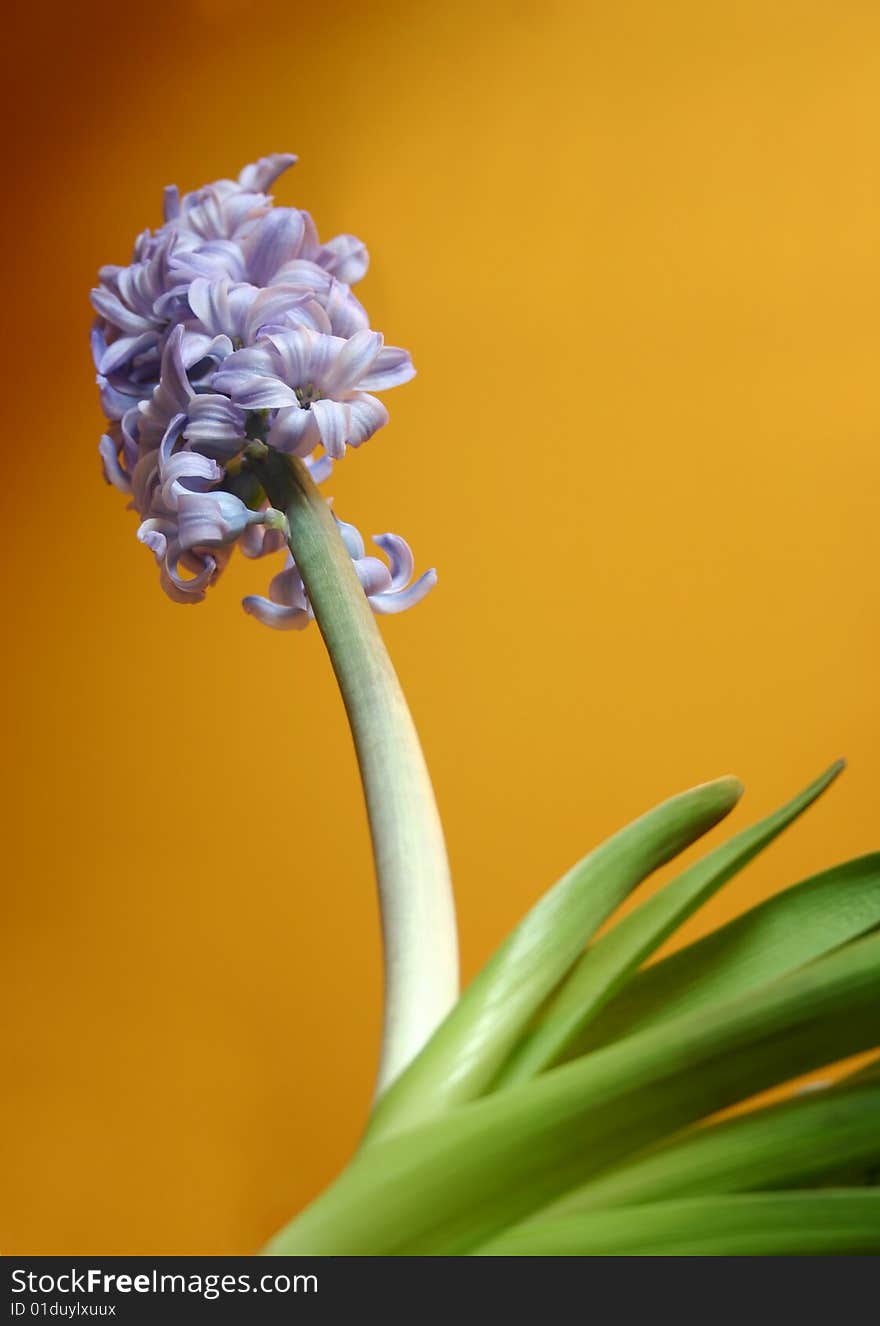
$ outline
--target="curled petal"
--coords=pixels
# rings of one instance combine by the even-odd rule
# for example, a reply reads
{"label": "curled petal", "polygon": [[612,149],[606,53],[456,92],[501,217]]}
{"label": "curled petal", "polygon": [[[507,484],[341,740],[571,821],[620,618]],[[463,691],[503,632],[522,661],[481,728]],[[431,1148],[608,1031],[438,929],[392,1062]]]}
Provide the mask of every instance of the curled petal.
{"label": "curled petal", "polygon": [[219,181],[200,191],[196,205],[185,207],[176,223],[207,241],[214,241],[220,239],[233,240],[247,232],[255,221],[269,209],[271,203],[263,194],[241,190],[229,181]]}
{"label": "curled petal", "polygon": [[302,211],[301,214],[303,218],[305,230],[302,251],[302,257],[311,261],[316,265],[322,248],[318,238],[318,232],[312,217],[307,211]]}
{"label": "curled petal", "polygon": [[109,435],[105,434],[101,437],[99,444],[99,453],[102,460],[104,476],[107,482],[111,484],[124,494],[129,495],[131,491],[131,480],[121,467],[117,445]]}
{"label": "curled petal", "polygon": [[359,331],[342,345],[332,364],[322,378],[322,386],[328,394],[334,395],[338,392],[347,392],[357,387],[368,373],[381,351],[383,344],[382,334],[366,329]]}
{"label": "curled petal", "polygon": [[317,447],[321,441],[317,418],[313,411],[302,409],[298,403],[287,408],[279,409],[270,428],[267,440],[269,444],[286,453],[301,456],[307,455]]}
{"label": "curled petal", "polygon": [[385,553],[389,560],[391,579],[390,588],[394,591],[400,590],[408,584],[414,571],[414,560],[412,552],[406,541],[401,537],[391,533],[373,535],[373,542]]}
{"label": "curled petal", "polygon": [[180,210],[180,197],[178,188],[174,185],[170,185],[164,189],[163,198],[163,218],[166,223],[175,219],[179,216]]}
{"label": "curled petal", "polygon": [[302,580],[298,569],[295,565],[292,556],[288,554],[283,570],[274,576],[269,587],[269,596],[272,602],[291,607],[307,610],[309,606]]}
{"label": "curled petal", "polygon": [[321,266],[342,281],[350,285],[354,284],[364,276],[368,268],[369,256],[365,245],[353,235],[341,234],[330,240],[323,247],[318,260]]}
{"label": "curled petal", "polygon": [[358,385],[366,391],[383,390],[405,383],[415,376],[415,370],[409,352],[399,347],[384,347],[376,357],[368,372],[360,378]]}
{"label": "curled petal", "polygon": [[165,322],[174,321],[181,316],[185,316],[187,301],[187,283],[180,283],[159,296],[156,300],[154,306],[155,316]]}
{"label": "curled petal", "polygon": [[214,388],[223,393],[228,393],[243,409],[252,410],[284,408],[298,403],[295,391],[279,379],[268,377],[260,377],[254,374],[221,370],[213,379]]}
{"label": "curled petal", "polygon": [[[165,591],[174,601],[186,604],[200,602],[204,599],[206,589],[214,580],[219,572],[220,566],[216,558],[208,554],[201,558],[195,559],[192,554],[181,554],[175,543],[171,543],[166,551],[161,570],[160,583]],[[187,577],[181,575],[179,568],[181,564],[194,573]]]}
{"label": "curled petal", "polygon": [[333,329],[329,316],[318,300],[309,293],[281,313],[274,322],[264,322],[254,335],[272,335],[286,332],[299,327],[329,335]]}
{"label": "curled petal", "polygon": [[173,535],[175,527],[173,523],[167,520],[152,518],[142,522],[137,532],[137,539],[152,551],[158,560],[164,559],[167,550],[169,537]]}
{"label": "curled petal", "polygon": [[94,322],[90,331],[90,345],[95,369],[99,369],[100,363],[107,346],[105,330],[105,323],[99,318]]}
{"label": "curled petal", "polygon": [[302,245],[305,229],[302,215],[294,208],[275,208],[266,214],[253,229],[242,246],[246,261],[249,278],[256,286],[265,286],[286,262],[292,261],[298,256]]}
{"label": "curled petal", "polygon": [[188,303],[192,311],[202,324],[206,331],[212,334],[229,333],[234,329],[230,310],[229,293],[229,278],[224,276],[215,280],[199,277],[192,281],[187,292]]}
{"label": "curled petal", "polygon": [[379,399],[364,392],[357,392],[348,397],[348,404],[350,415],[350,429],[348,441],[351,446],[357,447],[370,438],[377,430],[388,422],[389,417],[388,410]]}
{"label": "curled petal", "polygon": [[126,307],[118,297],[110,291],[102,287],[91,290],[91,302],[96,311],[124,333],[131,335],[138,335],[154,328],[153,320]]}
{"label": "curled petal", "polygon": [[268,528],[261,524],[254,523],[249,526],[241,536],[238,546],[246,557],[253,559],[279,552],[286,546],[286,538],[282,529],[277,528]]}
{"label": "curled petal", "polygon": [[243,322],[243,338],[248,344],[256,338],[262,328],[289,320],[294,323],[319,328],[319,323],[324,323],[329,331],[329,320],[310,291],[294,285],[271,285],[259,291],[252,303]]}
{"label": "curled petal", "polygon": [[205,589],[202,585],[194,586],[194,582],[173,576],[163,563],[160,574],[160,585],[168,597],[174,602],[185,605],[189,605],[202,602],[205,597]]}
{"label": "curled petal", "polygon": [[178,539],[181,550],[185,552],[199,546],[229,543],[237,539],[249,526],[265,519],[265,513],[251,511],[233,493],[212,491],[207,493],[182,492],[177,499]]}
{"label": "curled petal", "polygon": [[184,497],[199,493],[207,483],[215,483],[223,478],[223,470],[212,460],[193,451],[183,451],[175,454],[166,464],[161,466],[162,485],[160,491],[160,499],[167,510],[177,510],[180,502]]}
{"label": "curled petal", "polygon": [[303,386],[310,382],[322,383],[325,375],[343,344],[338,338],[313,332],[307,328],[297,328],[276,334],[266,334],[265,341],[273,354],[273,369],[283,381],[293,386]]}
{"label": "curled petal", "polygon": [[190,403],[185,430],[188,443],[208,455],[229,458],[237,453],[245,443],[245,411],[223,395],[212,393],[201,393],[196,395]]}
{"label": "curled petal", "polygon": [[160,467],[164,467],[170,460],[177,443],[182,435],[186,424],[186,415],[178,412],[170,421],[161,440],[158,450],[158,460]]}
{"label": "curled petal", "polygon": [[[235,351],[224,363],[219,371],[225,375],[234,373],[246,376],[272,376],[276,366],[276,357],[273,346],[267,337],[255,345]],[[219,390],[232,394],[224,376],[223,382],[213,383]]]}
{"label": "curled petal", "polygon": [[[284,264],[275,274],[270,284],[288,284],[306,288],[322,295],[329,291],[333,277],[325,270],[317,265],[314,261],[300,257]],[[300,213],[305,219],[307,214]]]}
{"label": "curled petal", "polygon": [[391,590],[391,577],[388,567],[376,557],[366,556],[354,561],[354,567],[362,587],[368,598],[372,599],[372,596]]}
{"label": "curled petal", "polygon": [[369,325],[367,313],[348,286],[334,278],[322,298],[329,324],[329,329],[334,335],[345,338],[351,338],[356,332],[366,329]]}
{"label": "curled petal", "polygon": [[99,388],[101,407],[107,418],[112,421],[120,420],[132,407],[140,404],[145,395],[151,392],[152,388],[148,386],[145,394],[133,395],[128,392],[123,392],[102,375],[98,375],[96,381]]}
{"label": "curled petal", "polygon": [[[246,408],[281,408],[297,403],[295,388],[300,382],[302,362],[297,339],[309,333],[302,332],[297,334],[286,333],[279,337],[269,336],[262,338],[258,344],[235,352],[226,359],[212,379],[212,386],[217,391],[230,396]],[[290,364],[285,362],[275,343],[276,339],[289,350]],[[288,339],[295,343],[287,347]]]}
{"label": "curled petal", "polygon": [[407,589],[389,591],[371,597],[370,602],[374,611],[383,615],[399,613],[406,610],[422,600],[437,582],[437,571],[432,568],[426,572]]}
{"label": "curled petal", "polygon": [[341,520],[335,516],[334,517],[340,534],[350,556],[355,562],[365,556],[365,546],[362,536],[355,526]]}
{"label": "curled petal", "polygon": [[332,400],[321,399],[312,404],[310,412],[316,421],[320,439],[328,455],[334,460],[344,456],[346,444],[351,430],[350,412],[348,405]]}
{"label": "curled petal", "polygon": [[254,192],[265,193],[278,177],[298,160],[296,154],[277,153],[268,155],[244,167],[238,175],[238,184],[242,189]]}
{"label": "curled petal", "polygon": [[303,629],[313,617],[299,572],[289,555],[285,568],[270,581],[268,599],[258,596],[248,596],[242,601],[245,611],[254,616],[265,625],[278,629]]}
{"label": "curled petal", "polygon": [[242,605],[246,613],[253,616],[264,625],[281,630],[300,630],[308,626],[311,619],[310,614],[305,610],[274,603],[260,596],[250,595],[242,599]]}
{"label": "curled petal", "polygon": [[118,425],[122,444],[121,451],[127,473],[132,472],[137,460],[139,452],[139,444],[137,434],[137,426],[138,412],[136,408],[131,408],[123,416]]}
{"label": "curled petal", "polygon": [[146,331],[137,336],[122,336],[106,347],[97,366],[100,374],[108,376],[117,371],[138,355],[156,345],[158,340],[158,333],[154,331]]}
{"label": "curled petal", "polygon": [[169,273],[177,284],[177,288],[173,289],[155,305],[156,313],[166,312],[166,301],[178,293],[186,294],[188,283],[197,278],[217,279],[224,276],[235,282],[245,281],[246,266],[241,247],[236,241],[218,238],[201,242],[196,242],[196,246],[177,250],[169,262]]}
{"label": "curled petal", "polygon": [[313,456],[309,456],[305,459],[305,463],[314,482],[319,485],[327,480],[331,475],[333,468],[333,463],[331,458],[326,455],[317,457]]}
{"label": "curled petal", "polygon": [[138,460],[131,475],[132,495],[134,504],[139,513],[145,516],[149,513],[152,503],[152,498],[158,483],[158,452],[154,450],[144,454]]}
{"label": "curled petal", "polygon": [[172,418],[187,410],[190,400],[196,394],[189,383],[182,356],[184,329],[178,324],[171,333],[164,349],[159,383],[149,400],[142,403],[139,407],[141,413],[140,430],[142,442],[148,448],[158,446]]}
{"label": "curled petal", "polygon": [[[212,335],[194,330],[186,326],[182,346],[182,358],[187,369],[195,374],[196,366],[200,366],[198,377],[203,378],[205,371],[216,371],[216,366],[233,352],[233,343],[227,335]],[[207,361],[212,361],[209,365]]]}

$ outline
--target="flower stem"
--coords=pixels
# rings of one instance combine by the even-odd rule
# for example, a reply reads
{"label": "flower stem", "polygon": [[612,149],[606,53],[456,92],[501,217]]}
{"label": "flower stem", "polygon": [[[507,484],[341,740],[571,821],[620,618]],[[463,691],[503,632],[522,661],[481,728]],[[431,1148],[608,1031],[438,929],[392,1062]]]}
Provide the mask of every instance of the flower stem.
{"label": "flower stem", "polygon": [[339,685],[355,744],[367,806],[378,887],[384,954],[385,987],[382,1047],[377,1086],[378,1095],[403,1071],[448,1012],[458,994],[458,964],[455,916],[445,844],[428,771],[409,709],[370,607],[329,508],[302,461],[269,449],[268,454],[251,462],[273,506],[285,512],[290,528],[289,545],[304,583]]}

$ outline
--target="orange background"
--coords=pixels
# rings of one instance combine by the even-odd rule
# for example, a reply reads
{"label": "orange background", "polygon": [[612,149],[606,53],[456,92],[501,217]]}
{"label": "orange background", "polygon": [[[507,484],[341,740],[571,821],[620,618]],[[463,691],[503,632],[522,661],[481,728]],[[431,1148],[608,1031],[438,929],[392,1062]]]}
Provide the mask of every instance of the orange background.
{"label": "orange background", "polygon": [[765,813],[843,752],[852,768],[825,801],[690,925],[694,935],[797,877],[877,845],[877,718],[880,279],[880,9],[873,3],[531,0],[434,4],[177,3],[26,7],[13,42],[5,223],[7,415],[2,527],[8,637],[2,665],[10,750],[3,786],[6,921],[3,943],[5,1252],[200,1253],[248,1252],[330,1179],[352,1150],[368,1105],[377,1051],[380,969],[367,833],[349,737],[318,634],[274,635],[240,613],[240,595],[265,589],[269,566],[237,561],[198,610],[167,602],[121,498],[101,484],[96,453],[100,416],[87,349],[88,289],[101,262],[126,260],[135,233],[158,221],[162,185],[197,186],[269,151],[296,149],[302,162],[275,190],[279,201],[308,207],[327,236],[350,229],[368,241],[374,264],[361,290],[378,328],[413,351],[420,376],[391,395],[392,425],[339,467],[331,487],[341,514],[364,528],[402,531],[442,580],[424,606],[383,626],[420,727],[448,832],[468,975],[539,892],[586,849],[657,800],[704,778],[735,771],[749,787],[735,826]]}

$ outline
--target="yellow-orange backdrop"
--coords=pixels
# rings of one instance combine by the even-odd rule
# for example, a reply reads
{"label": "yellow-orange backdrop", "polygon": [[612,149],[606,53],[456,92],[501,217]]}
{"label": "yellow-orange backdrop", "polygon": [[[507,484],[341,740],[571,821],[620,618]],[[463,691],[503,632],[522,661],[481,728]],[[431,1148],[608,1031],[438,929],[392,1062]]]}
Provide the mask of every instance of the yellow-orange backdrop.
{"label": "yellow-orange backdrop", "polygon": [[380,971],[367,835],[349,738],[318,635],[276,636],[242,615],[238,599],[268,582],[266,564],[237,563],[199,610],[168,603],[121,499],[101,484],[95,451],[100,421],[86,344],[89,288],[99,263],[126,259],[134,233],[158,220],[162,185],[196,186],[271,150],[298,150],[302,164],[277,187],[278,201],[309,207],[325,234],[353,229],[374,255],[363,293],[377,326],[414,352],[420,376],[391,397],[392,426],[340,466],[332,486],[340,512],[366,529],[401,530],[441,584],[424,606],[384,627],[424,739],[449,837],[468,975],[541,889],[586,848],[658,799],[715,774],[737,772],[749,787],[736,826],[768,810],[842,752],[852,767],[827,800],[690,925],[691,936],[811,870],[877,845],[878,454],[880,13],[875,3],[525,0],[303,5],[180,0],[173,4],[50,6],[18,18],[7,121],[14,139],[7,169],[7,447],[2,498],[8,640],[2,664],[10,741],[3,786],[6,919],[4,944],[3,1250],[9,1252],[247,1252],[330,1178],[353,1148],[369,1099],[377,1045]]}

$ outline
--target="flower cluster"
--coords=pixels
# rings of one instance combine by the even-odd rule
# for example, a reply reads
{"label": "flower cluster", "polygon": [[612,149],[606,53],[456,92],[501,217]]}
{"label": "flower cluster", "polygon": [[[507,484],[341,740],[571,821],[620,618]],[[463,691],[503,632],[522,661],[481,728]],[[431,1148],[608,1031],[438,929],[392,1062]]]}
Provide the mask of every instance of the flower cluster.
{"label": "flower cluster", "polygon": [[[97,315],[91,343],[107,428],[99,448],[106,480],[130,497],[141,519],[137,537],[155,554],[166,593],[179,602],[200,602],[238,544],[248,557],[282,550],[286,543],[283,521],[241,459],[248,444],[257,441],[304,460],[316,482],[323,482],[349,446],[358,447],[389,419],[386,407],[373,393],[407,382],[415,372],[408,352],[385,344],[350,287],[365,274],[369,257],[361,241],[348,234],[321,243],[310,215],[295,208],[276,207],[266,190],[296,158],[278,153],[245,167],[235,181],[224,179],[181,197],[175,187],[165,190],[164,225],[138,236],[130,265],[102,267],[91,299]],[[432,570],[411,584],[413,559],[406,543],[394,534],[375,537],[389,564],[368,555],[355,527],[337,522],[367,596],[376,612],[399,612],[424,596],[437,578]],[[270,585],[269,598],[247,597],[245,609],[266,624],[284,628],[305,626],[313,612],[291,556]]]}

